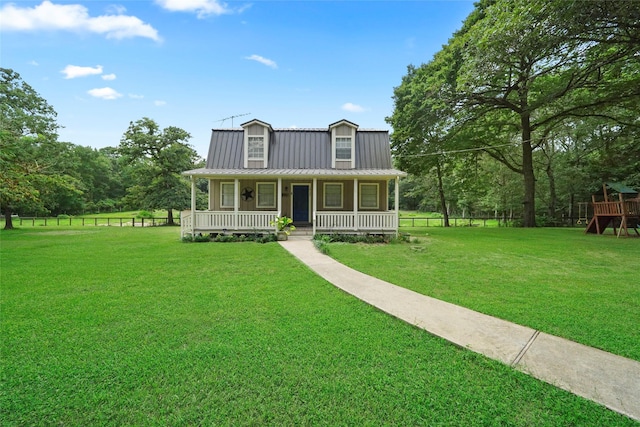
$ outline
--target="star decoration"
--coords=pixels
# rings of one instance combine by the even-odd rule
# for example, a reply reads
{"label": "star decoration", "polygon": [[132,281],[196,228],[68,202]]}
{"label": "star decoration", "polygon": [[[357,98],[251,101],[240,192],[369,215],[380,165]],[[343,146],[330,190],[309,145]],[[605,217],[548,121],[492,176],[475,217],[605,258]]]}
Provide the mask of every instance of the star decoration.
{"label": "star decoration", "polygon": [[253,199],[253,189],[246,187],[241,194],[243,200],[247,201]]}

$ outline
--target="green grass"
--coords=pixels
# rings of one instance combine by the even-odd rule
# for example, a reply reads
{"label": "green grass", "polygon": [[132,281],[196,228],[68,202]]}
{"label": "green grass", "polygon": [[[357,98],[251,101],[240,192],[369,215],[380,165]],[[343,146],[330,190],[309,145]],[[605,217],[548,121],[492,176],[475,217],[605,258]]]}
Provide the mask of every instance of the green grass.
{"label": "green grass", "polygon": [[350,245],[330,244],[329,251],[334,258],[356,269],[401,286],[443,300],[634,359],[640,361],[640,239],[609,236],[585,235],[580,229],[462,228],[412,228],[412,238],[417,238],[419,243],[391,245]]}
{"label": "green grass", "polygon": [[318,278],[275,243],[255,244],[180,243],[176,228],[94,228],[67,229],[29,228],[0,233],[1,284],[0,317],[2,328],[0,378],[0,417],[3,425],[184,425],[531,425],[632,426],[634,421],[467,350],[461,349],[374,309]]}

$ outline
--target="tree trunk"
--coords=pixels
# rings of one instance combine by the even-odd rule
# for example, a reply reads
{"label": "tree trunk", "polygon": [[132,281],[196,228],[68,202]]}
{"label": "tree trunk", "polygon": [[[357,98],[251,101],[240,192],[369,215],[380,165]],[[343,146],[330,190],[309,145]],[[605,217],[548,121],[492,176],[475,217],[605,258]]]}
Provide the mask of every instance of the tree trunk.
{"label": "tree trunk", "polygon": [[167,225],[172,225],[176,224],[174,222],[172,208],[169,208],[167,212]]}
{"label": "tree trunk", "polygon": [[530,118],[528,113],[521,113],[522,139],[522,156],[523,162],[522,166],[524,186],[523,217],[523,227],[536,227],[535,192],[535,179],[533,161],[533,150],[531,142],[531,135]]}
{"label": "tree trunk", "polygon": [[548,214],[549,218],[554,220],[556,219],[557,205],[557,197],[555,180],[555,176],[551,164],[551,160],[549,160],[546,168],[546,172],[549,182],[549,199]]}
{"label": "tree trunk", "polygon": [[450,227],[448,211],[446,204],[446,201],[443,186],[442,180],[442,176],[439,159],[436,163],[436,168],[438,184],[438,191],[440,200],[441,208],[443,213],[444,221],[444,227]]}
{"label": "tree trunk", "polygon": [[12,221],[12,212],[11,208],[7,206],[4,210],[5,220],[5,224],[4,228],[5,230],[9,230],[14,229]]}

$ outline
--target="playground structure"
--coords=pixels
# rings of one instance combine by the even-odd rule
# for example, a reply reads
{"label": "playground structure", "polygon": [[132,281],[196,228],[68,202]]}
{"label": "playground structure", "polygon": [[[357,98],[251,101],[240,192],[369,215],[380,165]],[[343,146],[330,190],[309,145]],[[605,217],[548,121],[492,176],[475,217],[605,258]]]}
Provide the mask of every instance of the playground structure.
{"label": "playground structure", "polygon": [[[603,234],[607,227],[612,226],[614,234],[618,237],[623,233],[629,238],[629,229],[633,230],[640,237],[638,229],[640,222],[640,197],[638,197],[638,192],[619,183],[605,183],[603,186],[603,200],[597,200],[596,195],[592,195],[593,216],[585,229],[585,233]],[[618,195],[617,200],[609,197],[608,188]],[[635,196],[631,199],[629,196]]]}

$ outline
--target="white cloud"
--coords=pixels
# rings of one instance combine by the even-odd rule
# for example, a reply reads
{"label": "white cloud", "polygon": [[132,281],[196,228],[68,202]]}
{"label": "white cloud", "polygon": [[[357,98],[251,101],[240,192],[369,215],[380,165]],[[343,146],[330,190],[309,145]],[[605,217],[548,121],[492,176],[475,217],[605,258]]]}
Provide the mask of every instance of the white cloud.
{"label": "white cloud", "polygon": [[113,89],[109,87],[102,88],[97,88],[89,90],[88,94],[94,97],[103,99],[108,100],[113,100],[122,97],[122,95]]}
{"label": "white cloud", "polygon": [[101,76],[103,80],[109,80],[107,81],[115,80],[117,78],[116,74],[110,73],[112,74],[106,74]]}
{"label": "white cloud", "polygon": [[71,79],[79,77],[83,77],[91,75],[97,75],[102,74],[104,68],[100,65],[93,67],[87,67],[72,65],[68,65],[60,72],[65,74],[65,79]]}
{"label": "white cloud", "polygon": [[274,69],[277,69],[278,67],[276,62],[270,59],[265,58],[259,55],[255,55],[255,54],[244,58],[250,60],[256,61]]}
{"label": "white cloud", "polygon": [[216,0],[156,0],[156,3],[165,9],[174,12],[196,12],[199,19],[210,15],[219,15],[233,13],[232,9],[228,8],[227,3],[221,3]]}
{"label": "white cloud", "polygon": [[143,99],[144,97],[144,95],[134,94],[128,94],[129,98],[136,99]]}
{"label": "white cloud", "polygon": [[35,66],[39,66],[39,63],[37,61],[33,60],[32,60],[27,63],[30,65]]}
{"label": "white cloud", "polygon": [[0,28],[6,31],[62,30],[80,32],[90,32],[104,35],[108,38],[120,39],[132,37],[145,37],[157,41],[161,40],[157,31],[150,25],[145,23],[135,16],[129,16],[118,14],[111,14],[94,17],[89,16],[88,9],[80,4],[53,4],[50,0],[45,0],[39,5],[32,7],[20,7],[10,3],[0,8]]}
{"label": "white cloud", "polygon": [[365,111],[365,108],[359,105],[348,102],[343,105],[342,105],[341,109],[345,111],[356,113],[360,113]]}
{"label": "white cloud", "polygon": [[167,102],[162,100],[156,100],[155,102],[154,100],[154,105],[159,107],[164,106],[168,103]]}

